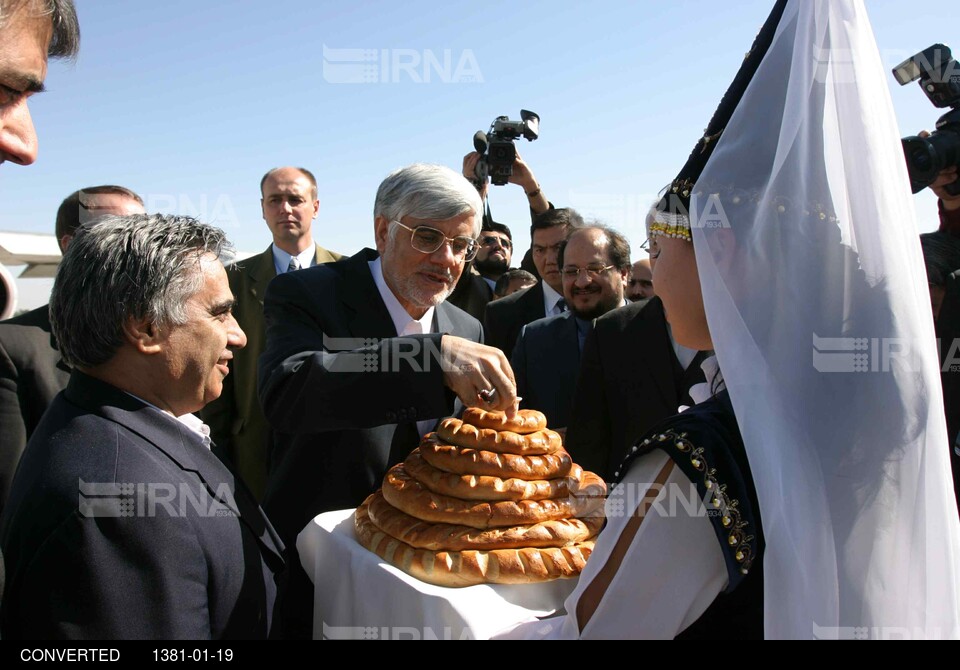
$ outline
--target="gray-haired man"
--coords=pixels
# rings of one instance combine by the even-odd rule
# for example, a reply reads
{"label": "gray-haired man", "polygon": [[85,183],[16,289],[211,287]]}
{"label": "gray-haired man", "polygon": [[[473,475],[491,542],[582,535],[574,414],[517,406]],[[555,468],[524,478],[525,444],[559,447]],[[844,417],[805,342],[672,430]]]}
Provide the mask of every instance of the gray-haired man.
{"label": "gray-haired man", "polygon": [[[264,507],[290,546],[304,527],[319,512],[355,507],[379,487],[388,468],[406,457],[437,419],[455,412],[455,400],[492,409],[516,409],[516,387],[509,363],[500,351],[482,345],[480,322],[445,300],[476,250],[482,211],[478,192],[464,177],[442,166],[416,164],[393,172],[380,184],[374,209],[375,251],[368,248],[348,259],[278,276],[270,285],[266,296],[267,348],[260,360],[260,396],[264,410],[276,433]],[[293,634],[309,634],[308,625],[301,620]],[[479,394],[494,389],[491,402],[483,403]]]}
{"label": "gray-haired man", "polygon": [[56,279],[50,305],[51,322],[64,359],[73,369],[68,387],[56,397],[25,449],[0,526],[0,540],[7,561],[8,581],[2,611],[2,633],[5,638],[121,638],[206,639],[266,637],[271,629],[277,575],[283,568],[283,546],[258,506],[212,451],[206,428],[193,414],[220,394],[230,358],[247,340],[230,312],[234,302],[219,255],[227,244],[222,231],[186,217],[135,215],[109,218],[79,230],[67,250]]}

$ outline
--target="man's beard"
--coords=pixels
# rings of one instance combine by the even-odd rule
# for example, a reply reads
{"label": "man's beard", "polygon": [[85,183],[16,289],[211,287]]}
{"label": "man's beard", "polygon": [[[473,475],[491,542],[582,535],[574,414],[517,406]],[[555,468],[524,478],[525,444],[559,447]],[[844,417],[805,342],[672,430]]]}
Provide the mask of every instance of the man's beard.
{"label": "man's beard", "polygon": [[427,265],[417,269],[423,270],[447,277],[448,282],[445,288],[438,290],[426,287],[419,283],[415,276],[409,276],[397,278],[397,282],[404,299],[423,308],[434,307],[445,301],[453,291],[456,283],[450,272],[445,269]]}
{"label": "man's beard", "polygon": [[505,273],[509,269],[510,263],[508,259],[491,256],[484,260],[474,259],[474,268],[482,275],[497,275]]}
{"label": "man's beard", "polygon": [[[590,308],[584,310],[578,309],[576,301],[568,301],[568,309],[577,317],[584,320],[591,320],[596,319],[619,306],[623,299],[618,297],[614,294],[607,300],[602,299]],[[572,295],[598,293],[602,292],[598,289],[597,291],[574,291]]]}

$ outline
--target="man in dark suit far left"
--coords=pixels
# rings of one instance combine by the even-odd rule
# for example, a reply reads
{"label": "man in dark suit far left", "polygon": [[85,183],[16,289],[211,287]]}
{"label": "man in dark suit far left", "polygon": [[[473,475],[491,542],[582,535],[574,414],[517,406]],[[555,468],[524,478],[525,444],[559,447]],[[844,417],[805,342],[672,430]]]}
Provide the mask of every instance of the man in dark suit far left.
{"label": "man in dark suit far left", "polygon": [[185,216],[133,215],[109,218],[78,230],[59,268],[50,303],[51,323],[64,360],[73,368],[67,388],[56,396],[31,438],[20,462],[0,525],[0,538],[8,572],[0,625],[6,639],[252,639],[268,637],[272,629],[278,577],[284,572],[283,544],[249,492],[213,451],[208,428],[193,414],[220,394],[233,352],[246,344],[245,336],[232,315],[233,298],[220,257],[227,243],[222,231]]}
{"label": "man in dark suit far left", "polygon": [[[63,362],[50,326],[48,304],[0,323],[0,439],[0,514],[3,509],[21,455],[27,442],[55,395],[65,387],[69,378],[69,369]],[[61,253],[65,252],[78,227],[104,216],[144,213],[143,199],[129,188],[113,185],[102,185],[84,188],[67,196],[57,210],[55,230]]]}

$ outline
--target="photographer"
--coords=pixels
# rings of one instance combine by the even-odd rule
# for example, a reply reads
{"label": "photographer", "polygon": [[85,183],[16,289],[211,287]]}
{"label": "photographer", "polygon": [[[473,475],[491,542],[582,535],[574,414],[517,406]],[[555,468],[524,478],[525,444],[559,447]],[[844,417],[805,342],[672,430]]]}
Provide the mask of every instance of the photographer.
{"label": "photographer", "polygon": [[939,199],[938,205],[940,220],[940,230],[960,238],[960,195],[952,195],[947,192],[944,187],[958,180],[958,170],[956,165],[942,171],[936,180],[930,186],[931,190],[936,194]]}
{"label": "photographer", "polygon": [[[960,505],[960,454],[957,450],[957,439],[960,432],[960,366],[957,362],[960,351],[960,294],[957,281],[960,270],[960,229],[954,228],[953,234],[943,228],[936,232],[921,234],[920,239],[931,298],[935,330],[938,339],[942,389],[956,498]],[[960,196],[941,198],[941,218],[945,212],[954,216],[954,223],[958,222],[957,216],[960,211]],[[946,209],[952,202],[954,209]]]}
{"label": "photographer", "polygon": [[[462,170],[463,175],[476,186],[484,202],[484,216],[480,239],[481,245],[476,258],[463,273],[448,301],[481,321],[484,317],[486,306],[494,298],[494,285],[502,274],[511,268],[513,248],[512,234],[508,226],[493,221],[486,203],[490,182],[488,178],[481,181],[477,176],[477,165],[482,155],[475,151],[464,156]],[[535,218],[552,207],[542,192],[532,172],[518,153],[508,182],[520,185],[526,193],[531,209],[531,217]]]}
{"label": "photographer", "polygon": [[[542,191],[532,171],[517,151],[516,158],[513,164],[512,175],[508,178],[509,183],[519,185],[526,194],[533,218],[547,211],[551,205]],[[476,168],[481,156],[475,151],[467,154],[463,160],[463,173],[466,178],[474,183],[480,192],[481,198],[486,201],[490,184],[488,178],[482,182],[476,177]]]}

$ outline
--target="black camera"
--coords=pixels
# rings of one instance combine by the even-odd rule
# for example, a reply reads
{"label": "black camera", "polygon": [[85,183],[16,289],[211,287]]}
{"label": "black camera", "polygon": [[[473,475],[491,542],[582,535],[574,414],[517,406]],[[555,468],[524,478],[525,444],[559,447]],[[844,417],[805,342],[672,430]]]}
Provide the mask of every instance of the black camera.
{"label": "black camera", "polygon": [[539,116],[527,110],[520,110],[521,121],[512,121],[506,116],[499,116],[492,123],[489,132],[477,131],[473,139],[475,150],[482,155],[476,166],[476,177],[483,182],[489,175],[494,185],[506,185],[512,173],[512,166],[516,159],[515,140],[522,136],[529,141],[537,140],[539,131]]}
{"label": "black camera", "polygon": [[[922,89],[936,108],[951,107],[951,111],[937,119],[935,131],[928,137],[910,136],[902,139],[903,146],[913,193],[917,193],[934,182],[941,171],[952,166],[960,166],[960,67],[952,57],[951,49],[942,44],[935,44],[901,63],[892,71],[900,86],[918,80]],[[960,194],[960,179],[944,187],[952,195]]]}

